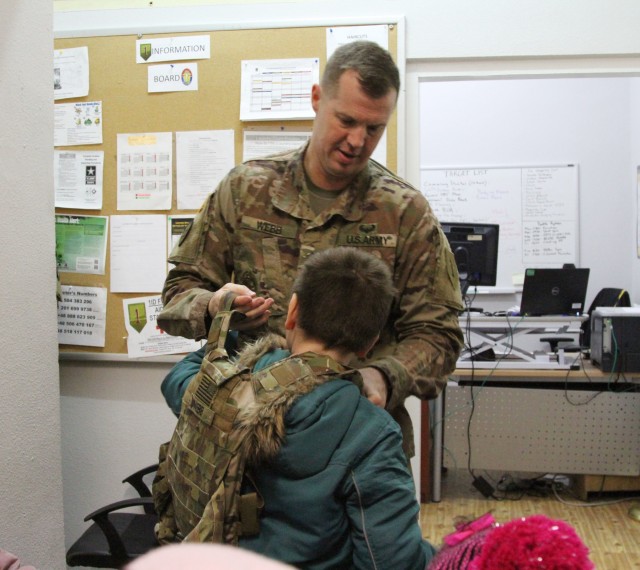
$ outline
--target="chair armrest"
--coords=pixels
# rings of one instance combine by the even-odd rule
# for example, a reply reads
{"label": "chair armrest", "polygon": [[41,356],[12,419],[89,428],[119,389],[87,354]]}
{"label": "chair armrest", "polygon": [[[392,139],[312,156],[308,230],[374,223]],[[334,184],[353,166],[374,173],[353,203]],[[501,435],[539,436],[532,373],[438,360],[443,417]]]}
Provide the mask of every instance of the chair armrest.
{"label": "chair armrest", "polygon": [[124,499],[104,506],[94,511],[85,517],[83,521],[95,520],[97,523],[97,518],[103,517],[114,511],[133,506],[145,506],[149,504],[153,505],[153,499],[149,497],[141,497],[139,498]]}
{"label": "chair armrest", "polygon": [[84,518],[84,521],[93,520],[100,528],[106,537],[111,553],[120,559],[124,559],[128,556],[127,551],[118,532],[113,525],[109,518],[109,514],[114,511],[134,506],[141,506],[145,507],[145,514],[148,504],[153,510],[153,499],[149,497],[142,497],[140,498],[124,499],[104,506],[91,513]]}
{"label": "chair armrest", "polygon": [[142,478],[151,472],[157,471],[158,467],[158,463],[155,463],[137,471],[125,478],[122,482],[131,484],[138,492],[141,497],[150,497],[152,493]]}
{"label": "chair armrest", "polygon": [[[145,476],[158,470],[158,463],[150,465],[135,472],[125,478],[122,482],[130,484],[138,493],[140,497],[151,497],[152,495],[151,491],[143,479]],[[144,509],[146,513],[150,514],[154,512],[153,505],[145,505]]]}

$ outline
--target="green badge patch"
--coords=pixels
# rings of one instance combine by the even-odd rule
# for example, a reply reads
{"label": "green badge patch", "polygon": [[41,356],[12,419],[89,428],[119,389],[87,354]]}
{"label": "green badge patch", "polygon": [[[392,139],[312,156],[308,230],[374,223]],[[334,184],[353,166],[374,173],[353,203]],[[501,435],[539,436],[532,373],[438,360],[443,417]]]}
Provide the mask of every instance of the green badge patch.
{"label": "green badge patch", "polygon": [[151,55],[152,51],[152,47],[150,43],[142,43],[139,45],[140,51],[140,55],[143,60],[147,61]]}

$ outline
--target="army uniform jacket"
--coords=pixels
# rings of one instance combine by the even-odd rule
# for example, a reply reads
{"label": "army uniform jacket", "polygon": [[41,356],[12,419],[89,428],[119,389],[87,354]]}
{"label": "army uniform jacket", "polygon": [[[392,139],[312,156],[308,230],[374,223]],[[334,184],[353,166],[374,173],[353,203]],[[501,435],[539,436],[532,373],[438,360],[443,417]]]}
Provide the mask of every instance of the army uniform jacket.
{"label": "army uniform jacket", "polygon": [[369,358],[353,365],[377,367],[386,376],[390,389],[387,409],[402,427],[406,454],[413,456],[413,437],[411,423],[403,401],[411,394],[423,399],[436,397],[456,363],[463,339],[458,322],[458,312],[462,307],[458,276],[450,247],[426,199],[416,189],[373,161],[338,197],[332,206],[316,216],[310,208],[303,164],[306,147],[269,158],[249,161],[233,169],[208,198],[168,259],[176,266],[170,270],[163,291],[164,310],[158,318],[159,326],[171,334],[198,339],[206,337],[209,324],[207,309],[209,299],[218,288],[231,281],[246,285],[260,296],[269,296],[275,300],[268,328],[283,335],[286,309],[297,270],[314,251],[336,246],[361,247],[388,263],[398,292],[386,328]]}

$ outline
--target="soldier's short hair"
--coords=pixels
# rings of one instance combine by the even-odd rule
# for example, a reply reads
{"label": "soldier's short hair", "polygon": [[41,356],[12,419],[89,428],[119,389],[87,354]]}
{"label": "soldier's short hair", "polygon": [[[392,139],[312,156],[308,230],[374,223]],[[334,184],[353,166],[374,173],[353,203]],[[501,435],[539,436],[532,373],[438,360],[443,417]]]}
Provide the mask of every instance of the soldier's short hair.
{"label": "soldier's short hair", "polygon": [[387,320],[395,292],[391,272],[387,264],[371,254],[352,247],[337,247],[313,253],[303,265],[293,285],[293,291],[298,297],[298,325],[309,337],[322,342],[326,348],[338,348],[357,353],[367,349],[379,333]]}
{"label": "soldier's short hair", "polygon": [[387,95],[391,89],[395,90],[397,96],[400,90],[400,76],[399,71],[389,52],[374,42],[360,40],[347,43],[337,48],[327,62],[321,81],[321,87],[330,96],[334,95],[341,75],[348,70],[353,70],[357,72],[361,88],[371,98],[378,99]]}

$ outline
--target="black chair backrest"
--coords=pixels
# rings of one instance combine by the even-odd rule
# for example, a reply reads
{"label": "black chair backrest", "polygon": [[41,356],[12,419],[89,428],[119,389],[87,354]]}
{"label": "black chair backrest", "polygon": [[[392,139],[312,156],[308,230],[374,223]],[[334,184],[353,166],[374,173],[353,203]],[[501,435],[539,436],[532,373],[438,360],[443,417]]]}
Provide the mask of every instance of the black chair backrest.
{"label": "black chair backrest", "polygon": [[590,324],[592,312],[599,307],[630,307],[631,305],[629,293],[626,290],[617,288],[603,288],[598,293],[591,304],[588,311],[588,318],[581,324],[581,338],[580,345],[585,348],[590,348],[591,325]]}

